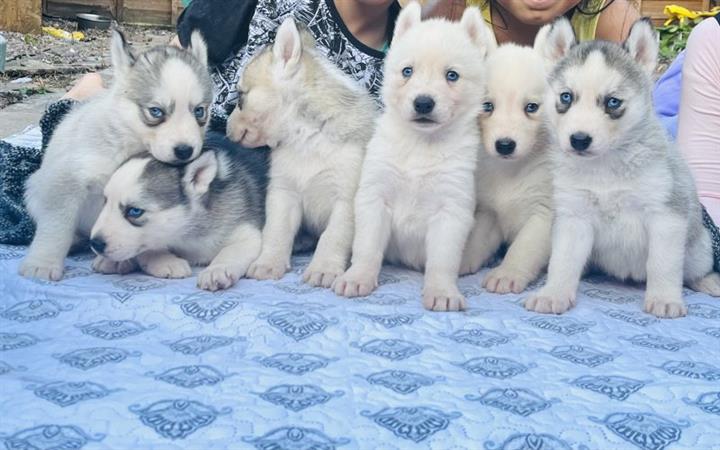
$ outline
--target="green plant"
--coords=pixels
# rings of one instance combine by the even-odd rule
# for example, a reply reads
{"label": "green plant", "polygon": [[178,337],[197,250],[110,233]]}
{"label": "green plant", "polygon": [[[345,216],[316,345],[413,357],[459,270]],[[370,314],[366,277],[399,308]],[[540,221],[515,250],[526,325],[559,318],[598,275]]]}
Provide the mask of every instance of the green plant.
{"label": "green plant", "polygon": [[698,18],[696,19],[687,19],[675,22],[668,25],[657,28],[660,38],[660,56],[665,59],[671,60],[686,47],[688,37],[694,27],[705,18]]}

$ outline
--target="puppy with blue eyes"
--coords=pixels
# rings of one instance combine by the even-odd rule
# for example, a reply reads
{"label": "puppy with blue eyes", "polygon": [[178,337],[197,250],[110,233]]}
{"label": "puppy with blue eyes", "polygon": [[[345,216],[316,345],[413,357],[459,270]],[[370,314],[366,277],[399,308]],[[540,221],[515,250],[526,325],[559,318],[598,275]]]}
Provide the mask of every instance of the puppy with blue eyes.
{"label": "puppy with blue eyes", "polygon": [[173,164],[186,163],[200,154],[208,118],[208,108],[213,99],[212,84],[208,71],[206,45],[198,32],[193,33],[189,50],[166,45],[155,47],[138,55],[132,52],[121,33],[114,29],[111,44],[113,83],[108,89],[74,108],[57,127],[49,143],[40,168],[27,180],[25,195],[27,209],[37,225],[35,236],[19,271],[24,276],[50,280],[61,280],[64,270],[64,259],[73,245],[85,241],[101,208],[103,187],[120,164],[133,155],[148,151],[157,160]]}
{"label": "puppy with blue eyes", "polygon": [[558,61],[551,73],[549,104],[558,138],[558,149],[552,152],[554,163],[554,217],[552,247],[547,284],[525,301],[525,308],[536,312],[561,314],[574,306],[579,282],[585,268],[590,267],[601,270],[620,279],[647,283],[643,310],[658,317],[669,318],[684,316],[687,311],[683,298],[683,284],[695,290],[720,297],[720,274],[713,272],[713,252],[709,232],[702,224],[702,212],[690,171],[653,112],[651,75],[657,63],[658,37],[648,19],[635,22],[623,46],[603,41],[576,43],[572,28],[565,18],[552,24],[544,44],[544,53],[548,59]]}
{"label": "puppy with blue eyes", "polygon": [[185,278],[191,275],[191,265],[210,265],[199,273],[197,283],[200,288],[212,291],[229,288],[245,275],[250,264],[259,254],[261,247],[261,231],[264,220],[264,204],[267,179],[267,158],[263,152],[238,148],[223,136],[209,132],[205,145],[205,151],[195,160],[184,166],[166,164],[146,155],[129,159],[113,174],[104,190],[105,204],[91,232],[90,246],[98,255],[92,267],[103,273],[125,273],[140,267],[145,273],[162,278]]}
{"label": "puppy with blue eyes", "polygon": [[477,188],[477,207],[475,215],[475,225],[468,241],[460,274],[477,272],[496,253],[503,243],[510,245],[501,264],[489,272],[483,279],[483,287],[490,292],[505,293],[520,293],[546,268],[550,255],[550,240],[552,221],[552,171],[549,153],[554,144],[553,135],[550,131],[545,97],[548,90],[546,64],[538,48],[544,39],[547,28],[537,35],[535,48],[506,44],[491,51],[486,59],[487,73],[482,112],[479,117],[483,145],[478,157]]}
{"label": "puppy with blue eyes", "polygon": [[355,231],[351,267],[333,284],[336,294],[350,297],[367,295],[376,288],[383,259],[425,272],[422,299],[424,308],[436,311],[455,311],[465,309],[466,301],[456,284],[463,251],[472,224],[475,207],[475,168],[480,140],[476,119],[480,109],[476,94],[482,90],[485,68],[484,57],[492,38],[477,8],[467,8],[459,24],[439,19],[421,20],[421,7],[414,1],[404,8],[398,17],[391,46],[385,64],[382,98],[385,106],[367,150],[355,203]]}

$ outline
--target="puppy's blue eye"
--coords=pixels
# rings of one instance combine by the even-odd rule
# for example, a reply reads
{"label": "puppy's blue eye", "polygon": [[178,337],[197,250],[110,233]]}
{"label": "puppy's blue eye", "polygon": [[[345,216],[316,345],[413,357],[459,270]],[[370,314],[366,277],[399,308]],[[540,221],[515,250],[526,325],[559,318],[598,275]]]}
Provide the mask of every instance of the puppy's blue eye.
{"label": "puppy's blue eye", "polygon": [[490,102],[484,102],[482,106],[484,112],[488,112],[489,113],[493,111],[494,109],[494,104]]}
{"label": "puppy's blue eye", "polygon": [[564,92],[560,94],[560,102],[563,104],[568,105],[572,103],[573,99],[573,94],[569,92]]}
{"label": "puppy's blue eye", "polygon": [[460,76],[459,75],[456,71],[452,70],[448,70],[446,73],[446,79],[451,82],[455,82],[458,80]]}
{"label": "puppy's blue eye", "polygon": [[130,219],[137,219],[141,217],[145,212],[143,209],[134,207],[127,207],[125,210],[125,216]]}
{"label": "puppy's blue eye", "polygon": [[160,119],[164,117],[165,113],[164,112],[161,108],[157,107],[150,107],[149,109],[148,107],[148,112],[151,117],[156,119]]}
{"label": "puppy's blue eye", "polygon": [[402,69],[402,73],[403,77],[408,78],[412,76],[413,72],[413,68],[411,67],[406,67]]}
{"label": "puppy's blue eye", "polygon": [[525,106],[525,112],[531,114],[537,112],[539,109],[539,105],[536,103],[531,103],[533,102],[529,103]]}
{"label": "puppy's blue eye", "polygon": [[615,110],[619,108],[622,104],[623,103],[620,99],[613,97],[608,97],[610,98],[606,99],[605,105],[607,109],[611,110]]}
{"label": "puppy's blue eye", "polygon": [[205,116],[206,109],[202,106],[199,106],[194,109],[194,116],[198,119],[203,119]]}

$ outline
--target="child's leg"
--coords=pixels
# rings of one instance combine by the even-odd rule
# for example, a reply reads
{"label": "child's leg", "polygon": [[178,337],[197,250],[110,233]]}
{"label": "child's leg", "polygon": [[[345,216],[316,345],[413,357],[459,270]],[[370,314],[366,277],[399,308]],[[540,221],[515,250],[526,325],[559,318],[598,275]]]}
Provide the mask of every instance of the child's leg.
{"label": "child's leg", "polygon": [[677,141],[680,149],[693,172],[701,201],[715,222],[720,224],[720,132],[720,57],[720,19],[709,18],[698,25],[690,35],[684,65]]}
{"label": "child's leg", "polygon": [[63,97],[64,98],[80,101],[86,100],[105,89],[104,83],[102,77],[99,73],[88,73],[81,77]]}

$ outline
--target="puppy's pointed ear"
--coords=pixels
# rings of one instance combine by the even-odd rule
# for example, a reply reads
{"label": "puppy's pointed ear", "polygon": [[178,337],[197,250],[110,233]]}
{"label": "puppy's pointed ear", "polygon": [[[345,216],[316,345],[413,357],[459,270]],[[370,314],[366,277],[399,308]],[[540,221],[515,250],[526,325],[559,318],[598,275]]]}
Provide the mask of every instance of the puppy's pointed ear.
{"label": "puppy's pointed ear", "polygon": [[187,165],[184,172],[183,183],[185,190],[189,195],[200,196],[207,192],[212,181],[216,178],[218,171],[218,164],[215,152],[211,151],[205,151],[195,160]]}
{"label": "puppy's pointed ear", "polygon": [[274,60],[284,69],[285,73],[292,73],[297,68],[302,52],[302,40],[298,29],[295,22],[292,18],[287,18],[282,23],[278,29],[272,51]]}
{"label": "puppy's pointed ear", "polygon": [[189,50],[197,60],[201,62],[203,66],[207,67],[208,61],[208,56],[207,46],[202,34],[199,30],[194,30],[191,35]]}
{"label": "puppy's pointed ear", "polygon": [[534,49],[540,53],[548,65],[552,66],[565,56],[570,49],[576,44],[576,37],[573,29],[568,19],[564,17],[560,17],[553,22],[542,27],[536,36],[534,43]]}
{"label": "puppy's pointed ear", "polygon": [[627,50],[636,62],[640,64],[645,70],[651,73],[655,70],[657,63],[659,48],[659,41],[658,34],[655,30],[649,18],[645,17],[636,21],[631,28],[628,36],[623,44],[623,48]]}
{"label": "puppy's pointed ear", "polygon": [[411,28],[421,22],[422,18],[422,7],[417,1],[413,0],[408,3],[401,11],[397,18],[394,28],[393,36],[392,40],[395,40],[403,35]]}
{"label": "puppy's pointed ear", "polygon": [[111,62],[116,75],[121,75],[134,64],[136,59],[129,46],[122,32],[117,27],[113,27],[111,33],[112,33],[111,42]]}
{"label": "puppy's pointed ear", "polygon": [[478,7],[467,7],[464,12],[460,22],[473,43],[481,50],[483,57],[487,56],[488,53],[497,47],[496,39],[493,32],[486,24]]}

